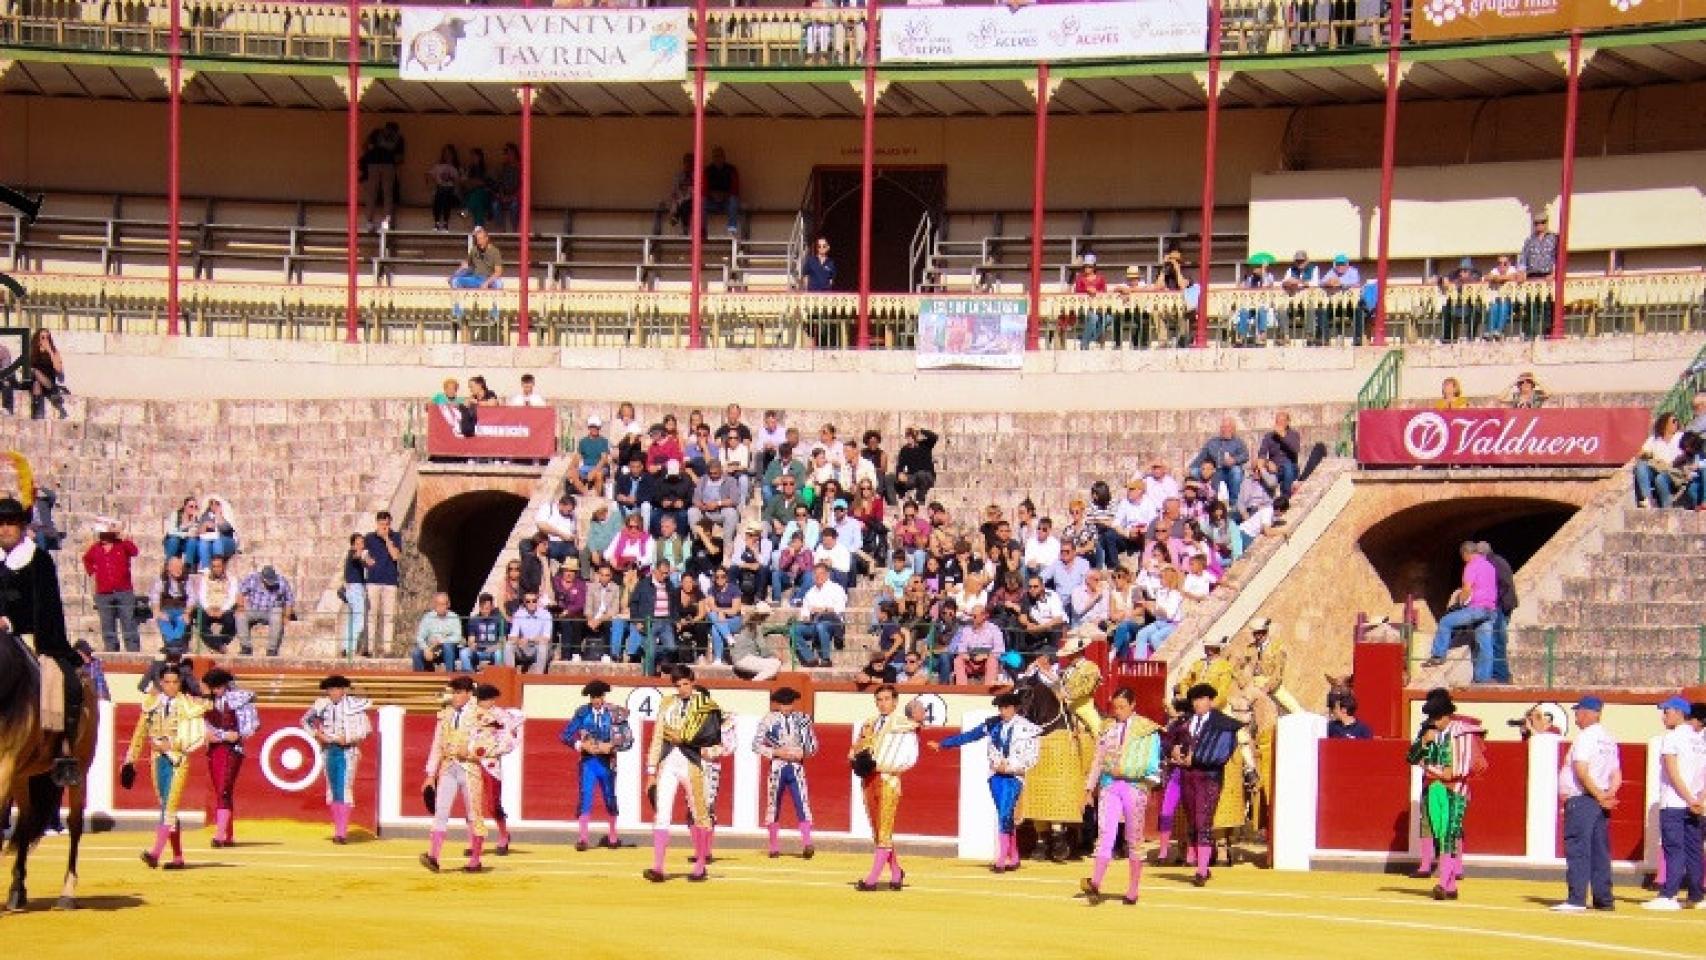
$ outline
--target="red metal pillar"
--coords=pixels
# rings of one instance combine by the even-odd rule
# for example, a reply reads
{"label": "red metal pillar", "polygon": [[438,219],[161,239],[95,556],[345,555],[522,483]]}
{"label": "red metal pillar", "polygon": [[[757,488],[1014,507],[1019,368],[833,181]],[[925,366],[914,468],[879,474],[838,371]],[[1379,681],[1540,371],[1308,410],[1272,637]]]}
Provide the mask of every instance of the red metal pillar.
{"label": "red metal pillar", "polygon": [[1559,339],[1565,337],[1565,289],[1577,137],[1582,38],[1579,29],[1570,34],[1561,183],[1559,205],[1557,254],[1554,270],[1554,310],[1550,338]]}
{"label": "red metal pillar", "polygon": [[1216,0],[1209,7],[1206,132],[1205,137],[1205,167],[1200,218],[1201,234],[1197,313],[1193,341],[1195,347],[1206,347],[1208,336],[1209,294],[1211,285],[1212,239],[1218,145],[1218,109],[1221,44],[1220,35],[1220,2]]}
{"label": "red metal pillar", "polygon": [[1037,64],[1035,146],[1033,180],[1033,200],[1031,233],[1029,311],[1026,344],[1026,350],[1037,350],[1040,346],[1042,265],[1047,161],[1047,127],[1049,92],[1049,67],[1045,61]]}
{"label": "red metal pillar", "polygon": [[518,271],[519,293],[518,316],[518,344],[524,347],[530,344],[530,324],[529,293],[531,273],[531,210],[532,194],[531,181],[533,142],[532,135],[532,112],[533,88],[530,83],[521,87],[521,140],[520,195]]}
{"label": "red metal pillar", "polygon": [[348,0],[349,48],[347,65],[348,95],[346,134],[346,310],[345,342],[354,343],[359,341],[358,266],[358,249],[359,237],[357,225],[360,187],[358,174],[360,150],[359,126],[360,74],[360,0]]}
{"label": "red metal pillar", "polygon": [[167,334],[175,336],[180,332],[179,279],[181,201],[180,186],[181,146],[181,0],[172,0],[169,17],[168,64],[169,108],[168,126],[167,297]]}
{"label": "red metal pillar", "polygon": [[1386,71],[1386,95],[1384,115],[1379,207],[1379,225],[1377,237],[1377,271],[1376,282],[1377,300],[1372,332],[1372,344],[1384,347],[1386,341],[1390,243],[1400,78],[1400,26],[1395,20],[1389,27],[1389,40]]}
{"label": "red metal pillar", "polygon": [[690,296],[689,309],[689,342],[692,349],[704,346],[701,315],[704,213],[703,208],[704,186],[705,99],[707,52],[707,0],[697,0],[695,18],[695,42],[693,84],[693,147],[694,167],[692,184]]}
{"label": "red metal pillar", "polygon": [[877,12],[878,0],[869,0],[866,16],[866,40],[864,54],[864,106],[862,146],[859,294],[856,344],[859,350],[869,349],[870,341],[869,301],[871,290],[870,264],[871,258],[873,186],[874,178],[874,136],[876,89]]}

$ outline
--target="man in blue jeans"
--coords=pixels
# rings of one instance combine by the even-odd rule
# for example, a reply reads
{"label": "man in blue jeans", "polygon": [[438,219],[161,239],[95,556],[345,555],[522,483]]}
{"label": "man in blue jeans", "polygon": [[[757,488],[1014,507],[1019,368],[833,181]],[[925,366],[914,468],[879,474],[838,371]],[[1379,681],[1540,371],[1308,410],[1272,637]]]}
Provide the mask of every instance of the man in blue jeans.
{"label": "man in blue jeans", "polygon": [[1659,822],[1664,871],[1658,897],[1642,904],[1643,909],[1658,911],[1677,911],[1684,905],[1677,895],[1685,893],[1689,905],[1698,906],[1706,897],[1702,865],[1703,823],[1706,811],[1706,742],[1689,722],[1692,705],[1681,696],[1672,696],[1659,705],[1665,730],[1660,746]]}
{"label": "man in blue jeans", "polygon": [[1550,908],[1560,913],[1581,913],[1587,911],[1591,891],[1593,910],[1613,911],[1609,817],[1619,804],[1617,793],[1622,784],[1618,744],[1599,722],[1604,705],[1599,697],[1587,696],[1575,705],[1574,713],[1579,732],[1560,772],[1560,795],[1564,804],[1563,834],[1566,864],[1567,900]]}
{"label": "man in blue jeans", "polygon": [[798,618],[791,631],[793,644],[802,667],[831,667],[834,644],[837,634],[844,630],[843,618],[847,603],[846,590],[831,577],[831,569],[827,563],[818,563],[813,570],[814,584],[805,592],[798,610]]}
{"label": "man in blue jeans", "polygon": [[676,623],[683,615],[679,591],[671,577],[671,563],[660,558],[652,567],[649,575],[641,578],[632,590],[629,600],[630,631],[626,654],[630,662],[642,656],[648,646],[654,656],[653,669],[665,658],[673,662],[677,649]]}
{"label": "man in blue jeans", "polygon": [[1196,477],[1203,462],[1214,465],[1216,485],[1224,484],[1229,496],[1236,497],[1242,485],[1245,468],[1250,458],[1250,451],[1244,440],[1237,435],[1237,422],[1235,418],[1228,416],[1222,418],[1218,434],[1208,439],[1195,459],[1189,464],[1190,476]]}
{"label": "man in blue jeans", "polygon": [[1477,683],[1491,682],[1493,666],[1493,636],[1498,607],[1497,571],[1488,559],[1480,554],[1477,543],[1466,540],[1460,547],[1460,554],[1465,563],[1462,584],[1452,599],[1461,604],[1439,619],[1430,655],[1423,665],[1433,667],[1443,664],[1454,632],[1463,627],[1474,627],[1476,648],[1473,680]]}

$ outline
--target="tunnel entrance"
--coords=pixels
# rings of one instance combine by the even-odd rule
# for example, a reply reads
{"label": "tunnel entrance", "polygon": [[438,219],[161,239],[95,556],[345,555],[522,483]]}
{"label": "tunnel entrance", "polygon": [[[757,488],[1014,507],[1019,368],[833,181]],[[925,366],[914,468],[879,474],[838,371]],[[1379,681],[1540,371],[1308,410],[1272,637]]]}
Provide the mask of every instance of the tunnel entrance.
{"label": "tunnel entrance", "polygon": [[437,590],[449,593],[453,610],[464,613],[472,609],[490,571],[527,503],[525,497],[499,490],[483,490],[456,495],[434,506],[424,517],[420,525],[419,550],[432,567]]}
{"label": "tunnel entrance", "polygon": [[1445,612],[1448,600],[1461,581],[1460,544],[1467,540],[1486,541],[1518,571],[1580,509],[1573,504],[1541,498],[1471,496],[1428,502],[1407,508],[1369,527],[1357,543],[1397,604],[1412,596],[1425,603],[1436,619]]}

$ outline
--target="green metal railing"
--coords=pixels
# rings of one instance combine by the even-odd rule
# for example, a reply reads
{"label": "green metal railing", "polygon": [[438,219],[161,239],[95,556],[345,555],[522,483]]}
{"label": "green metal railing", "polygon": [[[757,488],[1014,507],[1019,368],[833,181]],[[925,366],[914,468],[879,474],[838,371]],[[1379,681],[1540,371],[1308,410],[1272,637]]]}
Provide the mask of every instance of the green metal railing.
{"label": "green metal railing", "polygon": [[1692,359],[1684,374],[1657,403],[1654,411],[1655,417],[1666,412],[1675,414],[1685,426],[1692,418],[1692,401],[1694,396],[1706,389],[1706,345]]}
{"label": "green metal railing", "polygon": [[1337,450],[1338,456],[1353,456],[1355,451],[1357,414],[1362,410],[1389,409],[1397,399],[1405,352],[1401,349],[1392,349],[1383,356],[1358,393],[1355,404],[1343,419]]}

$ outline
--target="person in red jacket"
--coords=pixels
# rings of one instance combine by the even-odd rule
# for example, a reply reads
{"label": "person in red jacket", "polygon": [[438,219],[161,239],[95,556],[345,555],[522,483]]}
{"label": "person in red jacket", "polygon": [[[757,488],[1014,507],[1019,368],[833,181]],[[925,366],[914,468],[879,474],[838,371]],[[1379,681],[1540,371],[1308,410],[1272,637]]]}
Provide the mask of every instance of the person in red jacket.
{"label": "person in red jacket", "polygon": [[131,572],[131,560],[139,554],[135,542],[123,537],[119,521],[103,518],[96,523],[97,538],[81,557],[85,571],[94,581],[96,610],[98,614],[105,652],[119,652],[118,629],[122,627],[125,652],[140,653],[140,641],[135,616],[135,595]]}

